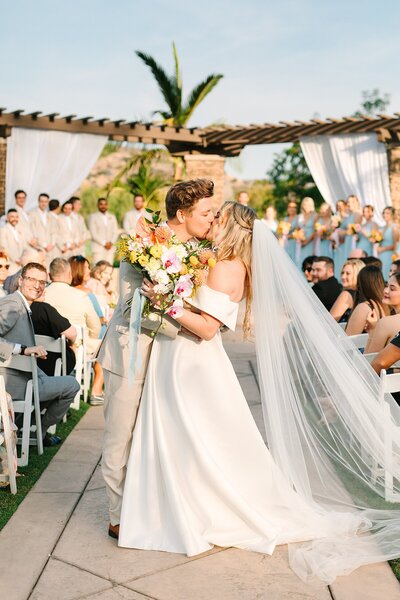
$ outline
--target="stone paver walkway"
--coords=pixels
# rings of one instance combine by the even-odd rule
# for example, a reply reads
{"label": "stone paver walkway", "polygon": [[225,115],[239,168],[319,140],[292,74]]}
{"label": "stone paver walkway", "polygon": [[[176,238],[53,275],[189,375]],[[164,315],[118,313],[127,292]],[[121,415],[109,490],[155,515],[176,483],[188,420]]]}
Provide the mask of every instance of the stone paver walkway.
{"label": "stone paver walkway", "polygon": [[[320,583],[307,585],[300,581],[289,568],[286,547],[279,547],[272,557],[231,548],[214,550],[196,557],[159,552],[121,549],[106,534],[108,522],[106,494],[99,466],[103,420],[101,407],[92,407],[80,422],[0,535],[0,600],[123,600],[312,600],[400,600],[400,587],[387,563],[362,568],[328,587]],[[253,345],[240,342],[230,333],[225,342],[257,423],[262,430],[262,417],[257,384]]]}

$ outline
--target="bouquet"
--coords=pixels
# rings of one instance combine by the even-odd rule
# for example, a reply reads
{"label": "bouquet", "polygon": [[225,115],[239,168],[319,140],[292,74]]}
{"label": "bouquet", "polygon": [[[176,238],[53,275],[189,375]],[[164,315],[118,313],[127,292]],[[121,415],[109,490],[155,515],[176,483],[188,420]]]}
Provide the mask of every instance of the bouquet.
{"label": "bouquet", "polygon": [[314,226],[314,228],[315,232],[321,236],[321,238],[326,239],[328,238],[331,232],[331,231],[328,226],[321,223],[317,221]]}
{"label": "bouquet", "polygon": [[277,230],[277,234],[278,238],[281,238],[288,235],[290,231],[291,227],[291,223],[287,221],[281,220],[278,224]]}
{"label": "bouquet", "polygon": [[[147,215],[138,220],[135,231],[131,235],[123,234],[117,245],[118,253],[121,259],[129,263],[136,269],[155,284],[154,291],[159,297],[159,306],[157,310],[161,315],[160,326],[162,326],[162,319],[165,314],[174,317],[180,317],[183,312],[184,300],[193,297],[200,286],[206,281],[209,268],[215,267],[216,261],[215,254],[209,241],[193,242],[181,242],[167,225],[160,220],[160,211],[154,212],[146,208]],[[151,304],[147,298],[143,308],[142,315],[150,318]],[[154,333],[158,332],[159,327]]]}
{"label": "bouquet", "polygon": [[383,238],[382,232],[378,230],[374,229],[372,229],[369,236],[369,241],[374,244],[374,243],[378,243],[382,242]]}
{"label": "bouquet", "polygon": [[355,235],[358,231],[356,224],[349,224],[347,229],[346,234],[350,236],[353,235]]}
{"label": "bouquet", "polygon": [[300,242],[305,240],[305,234],[304,230],[300,228],[297,228],[293,231],[292,236],[295,240]]}
{"label": "bouquet", "polygon": [[331,224],[332,228],[336,229],[336,228],[340,227],[342,219],[341,218],[339,215],[336,215],[332,216]]}

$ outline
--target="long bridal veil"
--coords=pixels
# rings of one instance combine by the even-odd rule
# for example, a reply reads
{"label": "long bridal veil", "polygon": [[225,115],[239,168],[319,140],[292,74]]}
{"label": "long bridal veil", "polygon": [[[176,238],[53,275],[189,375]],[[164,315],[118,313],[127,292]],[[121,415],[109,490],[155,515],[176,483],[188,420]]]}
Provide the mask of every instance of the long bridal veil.
{"label": "long bridal veil", "polygon": [[[344,521],[339,518],[344,512],[353,513],[352,526],[345,532],[339,526],[335,537],[322,531],[319,539],[289,546],[289,559],[292,567],[303,580],[315,576],[329,583],[338,575],[346,574],[359,566],[400,556],[400,408],[389,394],[383,404],[378,401],[379,379],[366,360],[322,305],[294,264],[280,246],[275,237],[261,221],[255,221],[253,237],[253,307],[259,380],[268,446],[275,460],[295,490],[330,521],[337,518],[338,524]],[[393,495],[385,501],[385,487],[393,478]]]}

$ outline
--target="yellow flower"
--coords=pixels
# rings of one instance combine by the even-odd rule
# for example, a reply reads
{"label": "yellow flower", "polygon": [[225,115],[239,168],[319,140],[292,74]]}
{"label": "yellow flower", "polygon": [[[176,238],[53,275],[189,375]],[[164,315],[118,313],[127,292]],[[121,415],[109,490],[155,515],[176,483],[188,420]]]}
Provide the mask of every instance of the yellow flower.
{"label": "yellow flower", "polygon": [[208,262],[208,266],[211,268],[214,268],[216,264],[216,259],[214,258],[209,258],[207,262]]}
{"label": "yellow flower", "polygon": [[160,258],[162,254],[163,250],[161,246],[159,245],[155,245],[150,248],[150,254],[155,258]]}
{"label": "yellow flower", "polygon": [[149,259],[147,255],[141,255],[138,259],[139,264],[143,267],[149,262]]}
{"label": "yellow flower", "polygon": [[199,261],[196,256],[192,255],[189,259],[190,264],[195,267],[196,266],[198,265]]}
{"label": "yellow flower", "polygon": [[131,263],[135,263],[137,261],[138,257],[138,256],[137,252],[131,251],[129,255],[129,260],[130,258]]}
{"label": "yellow flower", "polygon": [[188,269],[186,265],[187,264],[182,264],[180,272],[180,275],[186,275],[188,273]]}

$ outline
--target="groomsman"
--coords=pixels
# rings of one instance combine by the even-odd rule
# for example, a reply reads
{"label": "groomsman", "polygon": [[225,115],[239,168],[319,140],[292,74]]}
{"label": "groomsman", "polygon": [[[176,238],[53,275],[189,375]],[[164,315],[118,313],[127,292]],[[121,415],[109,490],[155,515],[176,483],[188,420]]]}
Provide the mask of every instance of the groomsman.
{"label": "groomsman", "polygon": [[57,233],[56,242],[59,252],[63,258],[67,259],[76,253],[77,239],[74,227],[74,222],[71,215],[72,213],[73,205],[70,199],[63,204],[61,213],[57,218]]}
{"label": "groomsman", "polygon": [[17,190],[14,195],[15,197],[15,209],[17,210],[19,217],[18,229],[19,229],[31,247],[36,248],[38,247],[36,239],[31,229],[30,219],[28,214],[24,208],[26,201],[26,193],[22,190]]}
{"label": "groomsman", "polygon": [[48,263],[52,259],[50,253],[55,249],[55,233],[53,228],[52,230],[52,223],[48,213],[49,197],[47,193],[41,193],[38,198],[38,207],[29,213],[31,228],[35,233],[37,241],[37,245],[46,252],[47,259]]}
{"label": "groomsman", "polygon": [[79,213],[81,209],[82,204],[80,198],[75,196],[70,199],[72,203],[73,207],[71,217],[74,223],[74,228],[76,232],[76,244],[77,244],[75,253],[85,256],[85,251],[86,241],[90,239],[90,235],[89,231],[86,226],[84,218]]}
{"label": "groomsman", "polygon": [[144,199],[142,195],[135,195],[133,203],[134,208],[127,212],[124,217],[123,222],[123,228],[126,233],[131,234],[135,230],[138,219],[145,213],[144,204]]}
{"label": "groomsman", "polygon": [[115,216],[108,212],[108,200],[100,197],[97,203],[98,211],[89,216],[89,230],[91,235],[92,241],[93,265],[101,260],[105,260],[113,264],[114,256],[114,245],[118,237],[118,224]]}
{"label": "groomsman", "polygon": [[19,268],[21,256],[28,244],[23,231],[18,228],[19,216],[16,209],[9,209],[7,213],[7,222],[5,226],[0,229],[0,247],[6,251],[10,259],[11,267],[10,274],[15,273]]}

